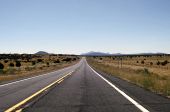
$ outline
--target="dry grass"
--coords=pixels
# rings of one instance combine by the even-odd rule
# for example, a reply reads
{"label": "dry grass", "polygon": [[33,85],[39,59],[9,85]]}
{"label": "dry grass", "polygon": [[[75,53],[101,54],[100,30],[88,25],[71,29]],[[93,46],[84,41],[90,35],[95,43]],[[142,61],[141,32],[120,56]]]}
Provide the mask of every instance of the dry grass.
{"label": "dry grass", "polygon": [[[169,63],[165,65],[164,66],[160,64],[161,65],[157,65],[158,62],[162,63],[162,62],[166,61],[166,60],[170,62],[170,56],[149,56],[151,57],[143,56],[137,56],[135,57],[122,57],[122,67],[124,68],[128,68],[136,70],[141,69],[147,68],[150,72],[157,74],[161,76],[170,76],[170,63]],[[120,60],[118,60],[118,57],[102,57],[102,59],[101,61],[99,56],[98,58],[95,59],[96,61],[111,65],[111,66],[115,66],[115,67],[119,66],[120,68]],[[143,61],[144,63],[142,64],[141,62]]]}
{"label": "dry grass", "polygon": [[[4,69],[2,70],[0,70],[0,82],[8,81],[20,78],[33,76],[43,74],[45,73],[54,71],[65,67],[70,66],[77,63],[79,60],[80,59],[74,56],[55,56],[43,55],[36,58],[33,58],[29,60],[23,60],[19,59],[19,60],[21,63],[21,67],[15,67],[17,66],[11,67],[9,67],[9,64],[12,63],[16,64],[16,60],[12,59],[8,60],[8,62],[4,63],[6,62],[4,61],[8,59],[2,59],[1,58],[0,63],[2,63],[4,65]],[[70,59],[76,58],[76,60],[64,61],[62,60],[67,58],[72,58]],[[44,61],[40,62],[36,61],[39,59],[41,59]],[[56,60],[59,60],[59,63],[55,63]],[[32,64],[33,61],[35,61],[35,64]]]}
{"label": "dry grass", "polygon": [[37,69],[33,70],[29,71],[31,72],[26,72],[21,74],[13,75],[0,75],[0,82],[3,82],[17,79],[22,78],[34,76],[43,74],[55,71],[63,68],[66,67],[73,65],[77,63],[77,61],[75,62],[67,64],[59,65],[58,65],[51,67],[45,68],[41,70],[35,70]]}
{"label": "dry grass", "polygon": [[146,89],[150,90],[159,94],[162,94],[166,96],[170,96],[170,75],[163,75],[154,73],[149,71],[147,67],[140,67],[134,68],[131,66],[123,66],[121,69],[119,65],[119,68],[115,63],[115,65],[109,61],[105,61],[107,60],[103,57],[102,61],[101,59],[88,58],[88,62],[94,67],[97,69],[98,69],[109,74],[111,74],[117,77],[119,77],[130,82],[138,85]]}

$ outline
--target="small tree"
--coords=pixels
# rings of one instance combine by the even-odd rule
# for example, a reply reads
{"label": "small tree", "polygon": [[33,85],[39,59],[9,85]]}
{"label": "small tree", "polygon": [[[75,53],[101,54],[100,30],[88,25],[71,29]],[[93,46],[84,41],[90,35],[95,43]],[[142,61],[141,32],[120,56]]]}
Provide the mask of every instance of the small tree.
{"label": "small tree", "polygon": [[71,59],[74,61],[76,61],[76,58]]}
{"label": "small tree", "polygon": [[37,61],[38,63],[44,61],[41,59],[37,59]]}
{"label": "small tree", "polygon": [[61,61],[66,61],[67,62],[71,61],[71,58],[66,58]]}
{"label": "small tree", "polygon": [[0,64],[0,68],[1,70],[4,69],[4,65],[1,63]]}
{"label": "small tree", "polygon": [[143,59],[141,62],[141,64],[144,64],[145,63]]}
{"label": "small tree", "polygon": [[150,62],[151,67],[153,64],[153,62]]}
{"label": "small tree", "polygon": [[46,66],[49,66],[49,62],[45,63],[48,65]]}
{"label": "small tree", "polygon": [[168,64],[169,62],[166,60],[160,64],[163,66],[164,66]]}
{"label": "small tree", "polygon": [[32,66],[33,66],[37,63],[35,61],[32,61]]}
{"label": "small tree", "polygon": [[54,63],[60,63],[60,60],[58,58],[55,62],[54,60]]}
{"label": "small tree", "polygon": [[12,63],[9,64],[10,67],[14,67],[14,64]]}
{"label": "small tree", "polygon": [[8,60],[4,60],[4,63],[8,63]]}
{"label": "small tree", "polygon": [[21,66],[21,62],[20,61],[16,61],[16,67],[20,67]]}
{"label": "small tree", "polygon": [[160,62],[158,60],[157,65],[160,65]]}

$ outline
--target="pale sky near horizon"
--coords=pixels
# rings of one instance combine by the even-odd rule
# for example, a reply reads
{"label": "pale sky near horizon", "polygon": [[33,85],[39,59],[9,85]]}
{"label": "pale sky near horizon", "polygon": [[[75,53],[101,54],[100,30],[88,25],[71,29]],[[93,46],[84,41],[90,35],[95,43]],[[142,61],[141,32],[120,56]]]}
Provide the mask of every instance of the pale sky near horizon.
{"label": "pale sky near horizon", "polygon": [[170,0],[0,0],[0,53],[34,53],[41,50],[46,51],[50,53],[59,53],[80,54],[86,52],[92,51],[96,51],[114,53],[134,53],[155,52],[170,53]]}

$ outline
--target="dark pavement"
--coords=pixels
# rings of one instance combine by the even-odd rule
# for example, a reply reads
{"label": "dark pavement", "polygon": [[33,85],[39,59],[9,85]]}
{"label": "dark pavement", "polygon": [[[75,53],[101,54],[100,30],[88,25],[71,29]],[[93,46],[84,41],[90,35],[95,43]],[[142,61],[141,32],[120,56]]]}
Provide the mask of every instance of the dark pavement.
{"label": "dark pavement", "polygon": [[81,66],[79,70],[74,73],[71,77],[64,81],[59,85],[58,85],[45,96],[41,99],[25,110],[27,112],[139,112],[141,111],[120,94],[104,81],[99,77],[87,66],[86,62],[84,62]]}
{"label": "dark pavement", "polygon": [[30,96],[41,89],[50,84],[61,77],[70,72],[75,70],[81,65],[82,61],[79,62],[79,63],[73,66],[69,67],[46,74],[34,77],[31,77],[26,79],[20,80],[13,82],[1,85],[0,86],[0,112],[5,110],[18,103],[26,98]]}
{"label": "dark pavement", "polygon": [[[0,86],[0,101],[0,105],[1,109],[5,109],[10,106],[12,106],[15,102],[15,104],[39,90],[39,89],[48,85],[55,80],[60,78],[64,74],[74,70],[73,74],[60,83],[56,85],[36,100],[33,99],[34,102],[22,111],[29,112],[149,112],[147,111],[154,112],[170,112],[170,99],[155,94],[137,86],[128,82],[108,74],[104,73],[100,71],[96,70],[98,72],[96,73],[89,67],[84,57],[79,63],[71,67],[66,68],[49,74],[24,81],[18,82],[10,85]],[[105,81],[98,75],[96,74],[100,74],[114,85],[139,104],[137,106],[124,96]],[[139,110],[139,105],[146,109],[146,111]]]}

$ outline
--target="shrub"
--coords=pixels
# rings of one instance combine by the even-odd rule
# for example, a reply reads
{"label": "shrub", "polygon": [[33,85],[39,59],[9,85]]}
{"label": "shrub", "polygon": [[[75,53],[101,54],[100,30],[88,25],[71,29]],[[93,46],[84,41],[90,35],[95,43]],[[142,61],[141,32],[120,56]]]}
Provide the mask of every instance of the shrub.
{"label": "shrub", "polygon": [[30,60],[28,59],[25,61],[30,62]]}
{"label": "shrub", "polygon": [[49,66],[49,62],[45,63],[48,65],[46,66]]}
{"label": "shrub", "polygon": [[8,60],[4,60],[4,63],[8,63]]}
{"label": "shrub", "polygon": [[157,64],[158,65],[162,64],[158,61]]}
{"label": "shrub", "polygon": [[166,60],[160,64],[163,66],[164,66],[168,64],[169,62]]}
{"label": "shrub", "polygon": [[43,61],[42,59],[37,59],[38,64],[39,63]]}
{"label": "shrub", "polygon": [[12,63],[9,64],[10,67],[14,67],[14,64]]}
{"label": "shrub", "polygon": [[0,69],[4,69],[4,66],[1,62],[0,65]]}
{"label": "shrub", "polygon": [[60,60],[58,58],[55,62],[54,60],[54,63],[60,63]]}
{"label": "shrub", "polygon": [[143,59],[141,62],[141,64],[144,64],[145,63]]}
{"label": "shrub", "polygon": [[20,67],[21,65],[20,61],[16,61],[16,67]]}
{"label": "shrub", "polygon": [[76,61],[76,58],[71,59],[74,61]]}
{"label": "shrub", "polygon": [[71,61],[71,58],[66,58],[61,61],[66,61],[67,62]]}
{"label": "shrub", "polygon": [[153,64],[153,62],[150,62],[151,67]]}
{"label": "shrub", "polygon": [[33,66],[37,63],[35,61],[32,61],[32,66]]}
{"label": "shrub", "polygon": [[139,63],[139,61],[135,62],[138,63]]}

